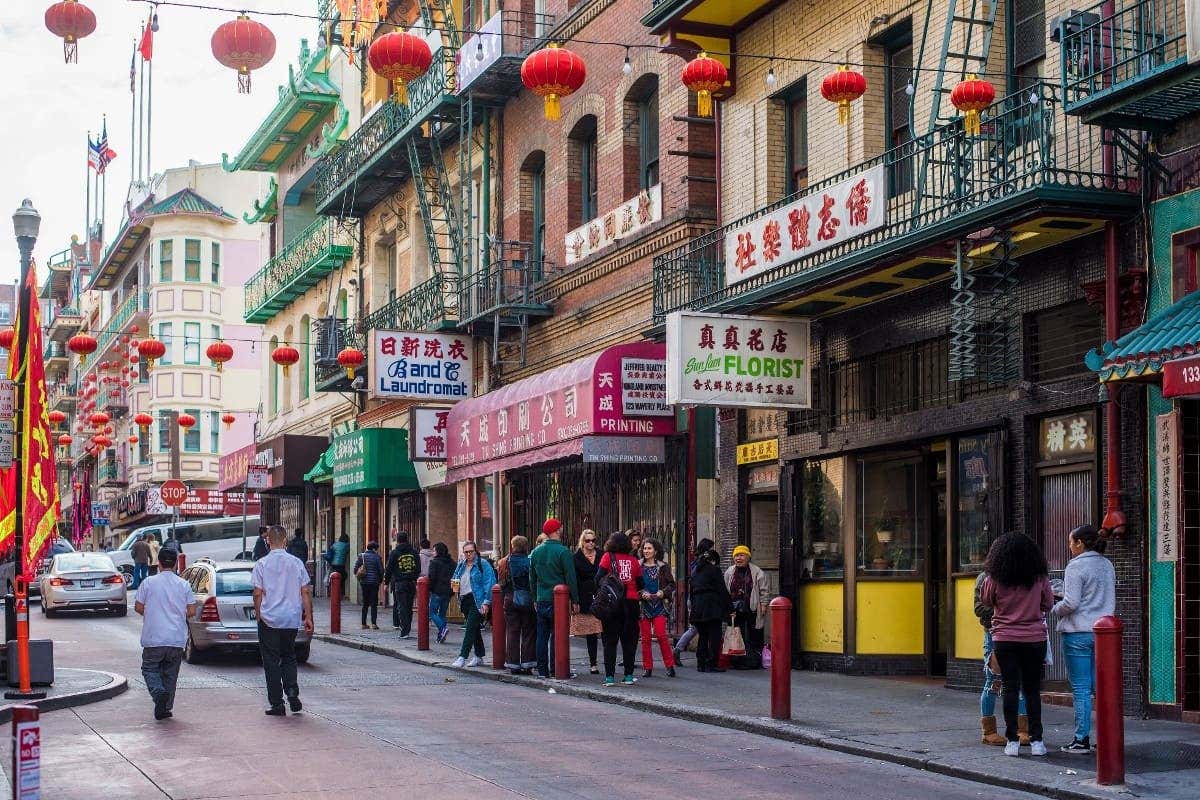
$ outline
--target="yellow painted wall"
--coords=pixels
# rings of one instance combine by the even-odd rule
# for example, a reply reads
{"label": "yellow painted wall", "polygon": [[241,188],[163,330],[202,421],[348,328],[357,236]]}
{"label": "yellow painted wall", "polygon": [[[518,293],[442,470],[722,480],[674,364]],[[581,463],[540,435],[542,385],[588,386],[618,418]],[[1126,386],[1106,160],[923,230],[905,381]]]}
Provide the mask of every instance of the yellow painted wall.
{"label": "yellow painted wall", "polygon": [[808,583],[801,586],[798,595],[799,630],[800,634],[799,650],[809,652],[842,653],[844,645],[844,584],[840,582]]}
{"label": "yellow painted wall", "polygon": [[857,633],[856,652],[861,655],[920,655],[924,653],[925,627],[924,586],[923,582],[864,581],[857,583],[857,602],[856,617]]}
{"label": "yellow painted wall", "polygon": [[954,587],[955,595],[955,635],[954,658],[981,659],[984,631],[974,613],[974,590],[975,578],[956,578]]}

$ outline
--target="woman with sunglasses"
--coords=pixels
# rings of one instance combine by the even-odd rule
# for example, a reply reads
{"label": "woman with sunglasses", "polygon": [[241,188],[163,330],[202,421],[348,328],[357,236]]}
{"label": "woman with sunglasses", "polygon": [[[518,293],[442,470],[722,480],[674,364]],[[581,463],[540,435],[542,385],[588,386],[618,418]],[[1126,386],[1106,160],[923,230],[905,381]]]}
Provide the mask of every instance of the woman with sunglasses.
{"label": "woman with sunglasses", "polygon": [[[590,614],[596,587],[596,577],[602,555],[597,545],[596,532],[591,529],[584,529],[580,536],[577,549],[574,554],[574,562],[578,583],[580,606],[580,613]],[[590,634],[585,637],[591,674],[599,674],[598,663],[599,634]]]}

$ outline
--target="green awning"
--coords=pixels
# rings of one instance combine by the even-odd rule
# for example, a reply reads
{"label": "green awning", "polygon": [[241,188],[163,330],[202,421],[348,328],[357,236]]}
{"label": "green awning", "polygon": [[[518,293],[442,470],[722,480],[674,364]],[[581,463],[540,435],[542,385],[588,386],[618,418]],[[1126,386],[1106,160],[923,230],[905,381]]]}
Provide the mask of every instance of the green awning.
{"label": "green awning", "polygon": [[1192,292],[1118,339],[1115,343],[1109,342],[1099,349],[1090,351],[1085,360],[1088,367],[1097,372],[1102,381],[1133,379],[1153,376],[1161,372],[1164,361],[1200,353],[1200,292]]}
{"label": "green awning", "polygon": [[420,490],[415,469],[409,458],[407,430],[392,428],[366,428],[356,430],[336,438],[331,449],[333,493],[339,496],[378,496],[387,491],[400,493]]}
{"label": "green awning", "polygon": [[333,445],[326,449],[318,459],[311,470],[306,473],[303,478],[306,482],[319,483],[330,482],[333,477],[332,461],[333,457]]}

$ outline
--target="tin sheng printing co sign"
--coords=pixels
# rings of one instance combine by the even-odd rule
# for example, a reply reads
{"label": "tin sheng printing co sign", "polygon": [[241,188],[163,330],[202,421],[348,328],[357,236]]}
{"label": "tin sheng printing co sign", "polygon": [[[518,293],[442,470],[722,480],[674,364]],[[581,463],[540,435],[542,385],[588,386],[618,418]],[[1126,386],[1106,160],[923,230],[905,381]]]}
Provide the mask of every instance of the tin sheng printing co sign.
{"label": "tin sheng printing co sign", "polygon": [[417,399],[453,403],[468,397],[470,393],[471,368],[470,357],[472,342],[471,337],[433,333],[374,330],[373,335],[369,374],[371,378],[371,397],[379,399]]}
{"label": "tin sheng printing co sign", "polygon": [[885,167],[880,165],[786,205],[726,232],[724,236],[724,258],[727,285],[731,285],[884,226],[886,219]]}
{"label": "tin sheng printing co sign", "polygon": [[811,408],[809,350],[809,321],[793,319],[676,312],[668,316],[666,326],[667,352],[667,404],[786,408]]}

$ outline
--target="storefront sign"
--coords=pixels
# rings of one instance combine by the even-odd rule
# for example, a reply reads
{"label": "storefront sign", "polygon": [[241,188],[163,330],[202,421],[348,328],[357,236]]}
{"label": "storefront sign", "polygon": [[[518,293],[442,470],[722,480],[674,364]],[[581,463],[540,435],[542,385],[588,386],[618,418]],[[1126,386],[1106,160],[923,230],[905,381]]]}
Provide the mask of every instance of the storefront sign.
{"label": "storefront sign", "polygon": [[674,405],[735,406],[773,408],[810,408],[809,321],[781,318],[675,312],[668,316],[666,324],[667,354],[667,403]]}
{"label": "storefront sign", "polygon": [[748,409],[744,411],[745,417],[745,434],[747,438],[755,440],[778,436],[782,433],[780,422],[781,416],[773,409]]}
{"label": "storefront sign", "polygon": [[409,454],[412,461],[444,461],[446,457],[446,435],[448,428],[449,408],[417,407],[410,410],[409,439],[410,450]]}
{"label": "storefront sign", "polygon": [[230,453],[221,456],[218,466],[218,489],[225,489],[243,486],[246,482],[248,466],[256,461],[256,444],[248,444]]}
{"label": "storefront sign", "polygon": [[270,482],[270,469],[264,464],[252,464],[247,467],[245,483],[245,488],[251,490],[261,490],[269,488]]}
{"label": "storefront sign", "polygon": [[1155,548],[1156,560],[1162,562],[1178,561],[1179,493],[1179,416],[1178,411],[1157,415],[1155,431],[1157,449],[1156,456],[1156,515]]}
{"label": "storefront sign", "polygon": [[627,416],[674,416],[674,411],[666,402],[666,359],[627,359],[621,359],[621,382],[622,412]]}
{"label": "storefront sign", "polygon": [[747,491],[777,491],[779,487],[781,468],[779,464],[760,467],[750,470],[747,476]]}
{"label": "storefront sign", "polygon": [[1192,357],[1167,361],[1162,364],[1162,394],[1164,398],[1200,396],[1200,355]]}
{"label": "storefront sign", "polygon": [[455,54],[456,70],[455,94],[462,94],[472,82],[498,61],[502,54],[502,44],[501,13],[497,12],[474,34],[464,41]]}
{"label": "storefront sign", "polygon": [[[279,494],[300,494],[303,490],[304,476],[316,463],[329,444],[326,437],[291,434],[285,434],[271,438],[258,445],[254,463],[268,469],[268,482],[264,489]],[[248,470],[246,480],[250,479]]]}
{"label": "storefront sign", "polygon": [[91,504],[91,521],[94,526],[107,526],[110,521],[110,504],[106,502],[97,502]]}
{"label": "storefront sign", "polygon": [[779,460],[778,442],[777,438],[767,440],[745,443],[737,445],[736,462],[739,465],[754,463],[764,461],[775,461]]}
{"label": "storefront sign", "polygon": [[1040,423],[1039,441],[1041,460],[1050,461],[1067,459],[1094,454],[1096,445],[1095,432],[1095,413],[1090,411],[1069,415],[1044,419]]}
{"label": "storefront sign", "polygon": [[412,463],[407,459],[408,447],[408,431],[397,428],[363,428],[338,437],[333,441],[333,491],[335,495],[369,496],[382,494],[386,489],[400,493],[419,489]]}
{"label": "storefront sign", "polygon": [[15,447],[15,428],[12,419],[0,419],[0,468],[8,468],[12,467],[14,459]]}
{"label": "storefront sign", "polygon": [[582,458],[584,462],[591,463],[660,464],[665,463],[665,438],[659,437],[591,436],[583,437]]}
{"label": "storefront sign", "polygon": [[572,264],[614,244],[661,219],[662,209],[661,184],[656,184],[616,208],[568,233],[565,239],[566,263]]}
{"label": "storefront sign", "polygon": [[724,234],[724,258],[727,285],[731,285],[879,228],[885,224],[887,204],[885,166],[881,164],[859,174],[776,209]]}
{"label": "storefront sign", "polygon": [[116,508],[116,516],[118,523],[130,518],[140,515],[146,511],[147,493],[146,489],[139,489],[117,499],[115,504]]}
{"label": "storefront sign", "polygon": [[[225,491],[210,489],[197,489],[193,488],[188,490],[187,496],[179,508],[179,517],[194,518],[205,518],[241,515],[243,510],[243,493],[238,491]],[[144,510],[147,515],[173,515],[174,511],[162,498],[160,487],[151,487],[145,490]],[[246,498],[246,514],[251,515],[260,515],[261,505],[257,492],[251,492]]]}
{"label": "storefront sign", "polygon": [[421,461],[413,464],[418,483],[422,490],[444,486],[447,478],[447,469],[445,461]]}
{"label": "storefront sign", "polygon": [[15,416],[15,383],[7,378],[0,378],[0,419],[10,420]]}
{"label": "storefront sign", "polygon": [[375,399],[412,399],[453,403],[470,396],[472,341],[470,337],[436,333],[375,330],[372,335],[372,346],[369,370],[371,381],[370,396]]}

